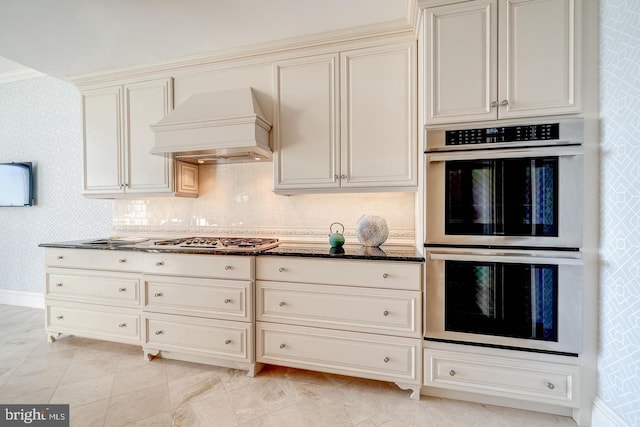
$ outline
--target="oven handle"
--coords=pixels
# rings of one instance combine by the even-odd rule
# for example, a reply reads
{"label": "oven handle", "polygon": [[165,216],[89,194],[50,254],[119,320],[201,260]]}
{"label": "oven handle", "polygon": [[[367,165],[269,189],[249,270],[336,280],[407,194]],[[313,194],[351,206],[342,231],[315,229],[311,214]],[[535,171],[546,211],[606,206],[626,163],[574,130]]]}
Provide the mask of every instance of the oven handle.
{"label": "oven handle", "polygon": [[431,162],[461,160],[503,159],[506,158],[524,158],[550,156],[558,157],[563,156],[583,156],[583,151],[581,146],[565,146],[561,147],[548,147],[509,149],[487,150],[479,150],[461,151],[437,153],[427,153],[427,160]]}
{"label": "oven handle", "polygon": [[523,256],[507,255],[495,252],[497,253],[489,255],[466,254],[434,253],[429,253],[429,258],[432,260],[457,261],[493,262],[508,263],[539,264],[575,265],[580,266],[584,265],[582,259],[554,257],[541,257]]}

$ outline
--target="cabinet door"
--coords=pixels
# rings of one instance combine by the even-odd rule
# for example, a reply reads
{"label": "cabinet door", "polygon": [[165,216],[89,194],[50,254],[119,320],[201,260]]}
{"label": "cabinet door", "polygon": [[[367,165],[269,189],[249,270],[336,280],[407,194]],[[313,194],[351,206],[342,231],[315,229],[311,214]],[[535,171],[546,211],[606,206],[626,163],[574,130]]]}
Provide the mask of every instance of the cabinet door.
{"label": "cabinet door", "polygon": [[173,188],[173,161],[169,155],[153,155],[149,153],[154,144],[154,133],[149,126],[159,121],[172,109],[173,101],[172,78],[148,81],[124,86],[125,95],[124,112],[125,110],[126,147],[124,156],[126,176],[124,183],[126,193],[172,192]]}
{"label": "cabinet door", "polygon": [[576,45],[578,19],[580,15],[576,10],[580,3],[573,0],[500,0],[499,15],[499,73],[502,77],[499,81],[500,105],[499,118],[505,118],[580,112],[579,69]]}
{"label": "cabinet door", "polygon": [[417,187],[417,162],[416,87],[416,43],[409,43],[341,52],[341,122],[342,126],[341,143],[341,187],[346,188],[352,187],[389,188],[404,189]]}
{"label": "cabinet door", "polygon": [[102,193],[123,193],[122,148],[122,140],[123,136],[121,103],[122,95],[122,86],[117,86],[83,92],[82,97],[83,106],[84,140],[83,154],[84,158],[83,194]]}
{"label": "cabinet door", "polygon": [[496,119],[497,81],[497,33],[495,0],[476,0],[468,2],[426,9],[423,16],[424,39],[425,124],[433,124]]}
{"label": "cabinet door", "polygon": [[301,58],[295,60],[279,62],[274,65],[275,93],[274,118],[274,191],[285,193],[289,190],[339,188],[338,170],[339,158],[339,118],[337,108],[338,91],[337,54]]}

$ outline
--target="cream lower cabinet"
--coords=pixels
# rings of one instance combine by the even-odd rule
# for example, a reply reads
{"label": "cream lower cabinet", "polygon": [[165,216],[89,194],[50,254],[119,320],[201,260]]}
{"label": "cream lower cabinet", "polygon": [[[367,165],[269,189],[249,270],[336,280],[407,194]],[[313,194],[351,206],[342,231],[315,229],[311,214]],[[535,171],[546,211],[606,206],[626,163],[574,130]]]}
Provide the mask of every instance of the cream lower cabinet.
{"label": "cream lower cabinet", "polygon": [[249,370],[249,376],[255,376],[260,367],[255,361],[254,338],[253,274],[254,258],[247,256],[216,256],[183,254],[145,253],[143,263],[144,304],[143,313],[143,347],[145,354],[150,360],[156,356]]}
{"label": "cream lower cabinet", "polygon": [[580,405],[580,384],[579,367],[566,363],[561,363],[484,354],[477,352],[470,352],[424,349],[424,385],[428,387],[476,393],[493,396],[523,400],[538,403],[575,408]]}
{"label": "cream lower cabinet", "polygon": [[169,155],[160,156],[148,154],[154,144],[154,135],[149,125],[158,122],[173,108],[173,79],[167,78],[83,91],[84,153],[84,181],[83,194],[89,197],[104,198],[127,197],[139,197],[152,195],[196,197],[198,193],[198,166],[173,160]]}
{"label": "cream lower cabinet", "polygon": [[141,318],[140,314],[141,300],[140,277],[139,272],[142,266],[142,254],[133,252],[46,248],[45,252],[46,270],[45,297],[45,327],[50,341],[53,342],[61,333],[130,344],[141,344]]}
{"label": "cream lower cabinet", "polygon": [[417,155],[416,42],[409,42],[358,49],[281,61],[274,63],[274,192],[284,194],[319,192],[417,190]]}
{"label": "cream lower cabinet", "polygon": [[323,260],[304,258],[263,256],[256,259],[256,357],[259,362],[395,382],[400,388],[412,390],[412,399],[419,399],[421,384],[422,320],[421,263],[412,263],[348,260]]}

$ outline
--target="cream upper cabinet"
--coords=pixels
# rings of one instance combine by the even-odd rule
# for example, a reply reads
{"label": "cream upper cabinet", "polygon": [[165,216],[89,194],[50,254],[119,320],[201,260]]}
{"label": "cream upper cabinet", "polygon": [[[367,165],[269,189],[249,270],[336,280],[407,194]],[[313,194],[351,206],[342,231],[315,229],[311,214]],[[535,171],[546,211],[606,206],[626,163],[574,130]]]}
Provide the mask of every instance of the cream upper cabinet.
{"label": "cream upper cabinet", "polygon": [[346,188],[417,189],[417,170],[416,78],[416,43],[369,48],[342,52],[340,57],[341,67],[341,185]]}
{"label": "cream upper cabinet", "polygon": [[274,191],[282,194],[315,192],[416,190],[417,183],[416,66],[416,47],[414,42],[343,51],[338,54],[317,55],[274,63],[275,86],[274,131]]}
{"label": "cream upper cabinet", "polygon": [[[580,112],[579,27],[579,3],[574,0],[473,0],[426,8],[423,17],[425,116],[425,124],[434,124],[563,114]],[[427,6],[432,2],[426,1],[421,4]]]}
{"label": "cream upper cabinet", "polygon": [[[167,78],[92,90],[83,92],[84,136],[84,183],[83,194],[96,197],[116,197],[126,195],[174,194],[190,196],[197,196],[197,165],[188,165],[178,169],[181,175],[175,178],[176,162],[167,155],[161,156],[149,154],[154,142],[154,135],[149,125],[157,122],[169,112],[173,105],[172,78]],[[176,183],[182,186],[177,188]]]}
{"label": "cream upper cabinet", "polygon": [[275,147],[274,164],[274,186],[276,191],[285,192],[290,190],[335,189],[340,188],[339,171],[339,145],[340,137],[339,122],[339,56],[335,54],[308,57],[279,62],[274,65],[275,85],[274,92],[275,96],[274,115],[276,125],[273,127]]}

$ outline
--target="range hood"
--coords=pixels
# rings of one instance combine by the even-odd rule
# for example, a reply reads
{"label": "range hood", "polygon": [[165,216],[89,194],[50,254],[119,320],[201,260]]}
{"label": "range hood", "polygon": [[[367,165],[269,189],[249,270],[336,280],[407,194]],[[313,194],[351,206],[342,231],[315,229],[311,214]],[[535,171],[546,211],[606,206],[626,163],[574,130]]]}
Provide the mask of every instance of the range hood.
{"label": "range hood", "polygon": [[187,99],[156,124],[150,126],[155,134],[155,145],[149,153],[156,154],[172,154],[176,159],[194,163],[225,163],[247,161],[272,160],[272,153],[269,146],[269,133],[272,127],[265,119],[251,87],[195,94]]}

